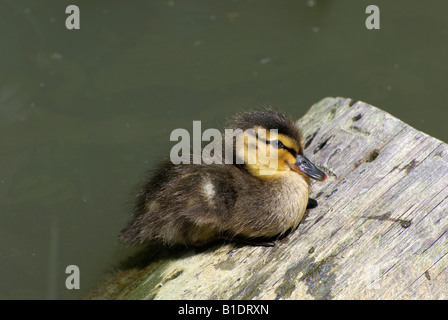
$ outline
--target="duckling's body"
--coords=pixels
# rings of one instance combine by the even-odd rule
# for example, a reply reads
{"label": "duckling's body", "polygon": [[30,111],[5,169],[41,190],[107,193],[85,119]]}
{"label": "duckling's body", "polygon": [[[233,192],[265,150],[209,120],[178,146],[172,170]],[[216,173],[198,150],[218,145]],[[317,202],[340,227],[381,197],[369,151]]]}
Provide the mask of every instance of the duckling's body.
{"label": "duckling's body", "polygon": [[[149,241],[157,241],[169,244],[184,244],[198,246],[220,239],[239,239],[270,238],[284,234],[289,230],[297,227],[304,215],[309,199],[310,176],[318,180],[323,180],[327,177],[303,156],[302,138],[298,129],[293,122],[285,116],[271,109],[261,111],[247,112],[236,117],[231,127],[243,129],[255,128],[256,134],[252,137],[258,146],[246,139],[243,147],[234,146],[235,161],[238,157],[245,164],[181,164],[175,165],[170,162],[165,163],[143,187],[134,210],[132,222],[122,232],[120,238],[124,243],[141,243]],[[260,157],[252,164],[247,155],[261,147],[267,148],[267,154],[275,154],[279,161],[273,167],[273,160],[267,164]],[[274,135],[272,128],[279,131]]]}

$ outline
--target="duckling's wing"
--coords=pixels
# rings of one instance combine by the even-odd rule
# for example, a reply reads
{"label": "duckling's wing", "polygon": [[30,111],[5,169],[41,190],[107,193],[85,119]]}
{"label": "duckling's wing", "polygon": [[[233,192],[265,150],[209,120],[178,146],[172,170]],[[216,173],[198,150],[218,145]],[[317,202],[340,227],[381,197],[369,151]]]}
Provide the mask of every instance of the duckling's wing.
{"label": "duckling's wing", "polygon": [[225,225],[233,211],[237,196],[234,176],[236,168],[230,165],[207,165],[203,164],[193,165],[174,165],[166,164],[145,183],[137,199],[137,203],[133,213],[133,218],[125,229],[121,232],[120,240],[126,243],[140,243],[148,241],[161,241],[171,243],[186,243],[197,242],[200,234],[200,238],[212,237],[214,233],[218,233]]}

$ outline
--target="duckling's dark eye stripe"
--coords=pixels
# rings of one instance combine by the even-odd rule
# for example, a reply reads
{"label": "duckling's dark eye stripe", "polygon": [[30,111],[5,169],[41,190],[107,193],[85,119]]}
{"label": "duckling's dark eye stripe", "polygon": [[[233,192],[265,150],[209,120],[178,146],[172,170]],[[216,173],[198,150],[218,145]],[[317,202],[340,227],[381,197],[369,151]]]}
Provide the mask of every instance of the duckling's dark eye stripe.
{"label": "duckling's dark eye stripe", "polygon": [[[295,157],[297,157],[297,152],[293,149],[285,146],[280,140],[275,140],[278,141],[281,143],[281,147],[279,148],[282,148],[286,150],[290,153]],[[260,137],[257,132],[256,134],[256,138],[261,141],[265,142],[267,144],[271,144],[271,141]]]}
{"label": "duckling's dark eye stripe", "polygon": [[282,148],[286,150],[290,153],[295,157],[297,156],[297,154],[294,149],[286,147],[287,146],[283,145]]}
{"label": "duckling's dark eye stripe", "polygon": [[265,140],[267,139],[262,138],[257,134],[259,133],[255,133],[255,135],[256,139],[261,141],[267,144],[271,143],[269,142],[271,141]]}

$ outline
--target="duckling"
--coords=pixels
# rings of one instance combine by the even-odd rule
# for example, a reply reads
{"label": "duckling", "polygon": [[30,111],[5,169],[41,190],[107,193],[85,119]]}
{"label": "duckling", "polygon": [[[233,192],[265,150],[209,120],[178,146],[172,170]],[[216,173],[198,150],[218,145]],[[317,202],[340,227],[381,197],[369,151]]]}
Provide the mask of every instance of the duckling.
{"label": "duckling", "polygon": [[[120,240],[127,244],[141,244],[147,242],[160,242],[168,245],[183,244],[198,247],[219,240],[227,240],[251,244],[272,246],[274,242],[260,239],[271,239],[283,236],[298,226],[307,208],[316,206],[317,202],[309,198],[310,179],[325,181],[327,176],[304,156],[303,140],[299,129],[293,121],[284,114],[270,108],[260,110],[244,112],[235,116],[228,126],[231,130],[226,130],[225,145],[228,149],[223,148],[219,156],[223,159],[222,164],[205,164],[205,160],[198,164],[173,164],[169,161],[162,164],[156,172],[144,184],[138,196],[131,220],[125,229],[120,233]],[[223,160],[231,150],[232,162]],[[229,140],[227,132],[235,134]]]}

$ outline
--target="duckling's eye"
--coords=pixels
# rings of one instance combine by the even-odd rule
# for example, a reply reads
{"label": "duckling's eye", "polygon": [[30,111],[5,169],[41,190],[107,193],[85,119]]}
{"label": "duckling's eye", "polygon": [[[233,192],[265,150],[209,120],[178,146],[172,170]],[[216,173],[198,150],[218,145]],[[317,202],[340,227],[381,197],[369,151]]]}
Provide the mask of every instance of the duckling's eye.
{"label": "duckling's eye", "polygon": [[285,148],[286,149],[285,145],[279,140],[272,140],[271,139],[270,144],[273,146],[279,149],[281,148]]}

